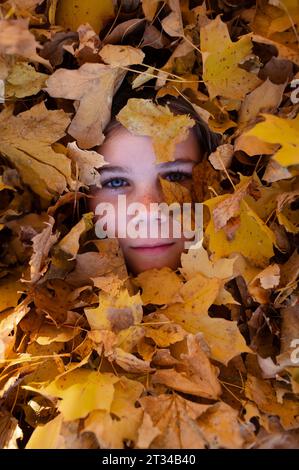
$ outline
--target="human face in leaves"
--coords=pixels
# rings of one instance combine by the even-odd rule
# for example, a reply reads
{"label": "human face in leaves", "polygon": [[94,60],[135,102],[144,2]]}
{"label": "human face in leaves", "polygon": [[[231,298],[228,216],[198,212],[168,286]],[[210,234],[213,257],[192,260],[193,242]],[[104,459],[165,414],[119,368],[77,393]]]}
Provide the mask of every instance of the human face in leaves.
{"label": "human face in leaves", "polygon": [[[128,233],[125,238],[119,236],[120,232],[119,221],[126,222],[126,228],[133,216],[120,211],[119,196],[125,195],[126,207],[133,203],[142,203],[146,209],[146,220],[150,225],[150,203],[165,203],[165,197],[162,189],[161,180],[179,184],[191,192],[193,167],[198,162],[200,150],[194,131],[189,131],[187,139],[177,144],[175,148],[174,160],[158,164],[150,137],[137,135],[130,132],[123,126],[119,125],[110,132],[99,150],[108,164],[100,168],[102,188],[97,189],[91,204],[94,211],[99,203],[111,203],[114,209],[114,220],[106,219],[106,224],[102,226],[107,231],[107,224],[115,228],[115,233],[123,252],[129,270],[134,274],[153,268],[159,268],[167,266],[175,270],[180,264],[181,255],[185,248],[186,239],[182,229],[179,237],[174,232],[173,217],[170,211],[166,221],[160,218],[158,222],[159,231],[157,237],[150,237],[148,228],[147,236],[134,238]],[[169,225],[167,229],[169,236],[165,237],[162,230],[165,223]]]}

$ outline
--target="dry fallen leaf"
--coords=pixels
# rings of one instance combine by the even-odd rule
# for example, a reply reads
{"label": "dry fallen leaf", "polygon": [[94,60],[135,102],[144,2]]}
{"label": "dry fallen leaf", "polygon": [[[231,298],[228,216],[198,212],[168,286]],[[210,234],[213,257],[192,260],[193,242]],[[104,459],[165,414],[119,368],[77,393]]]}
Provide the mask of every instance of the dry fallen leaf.
{"label": "dry fallen leaf", "polygon": [[252,44],[250,35],[244,35],[236,42],[232,42],[226,25],[220,18],[219,14],[216,19],[211,21],[201,29],[201,48],[203,59],[203,79],[207,86],[209,93],[211,99],[218,95],[228,98],[243,99],[247,93],[253,90],[261,83],[259,78],[255,75],[239,67],[240,62],[246,58],[251,52],[252,48]]}
{"label": "dry fallen leaf", "polygon": [[124,77],[124,73],[107,65],[99,64],[86,63],[76,70],[58,69],[47,81],[47,87],[45,89],[51,97],[70,99],[76,100],[79,104],[76,115],[68,129],[68,133],[77,140],[79,146],[83,149],[88,149],[101,144],[104,139],[103,130],[108,123],[110,118],[111,108],[111,96],[117,89],[120,85]]}

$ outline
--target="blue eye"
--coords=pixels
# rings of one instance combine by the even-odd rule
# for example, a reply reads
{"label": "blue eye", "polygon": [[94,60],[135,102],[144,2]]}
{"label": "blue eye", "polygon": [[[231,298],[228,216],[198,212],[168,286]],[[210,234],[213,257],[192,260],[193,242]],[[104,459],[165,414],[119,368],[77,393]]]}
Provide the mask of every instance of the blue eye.
{"label": "blue eye", "polygon": [[166,175],[165,174],[165,178],[170,177],[170,180],[168,181],[174,182],[178,182],[182,181],[186,179],[190,179],[192,178],[192,174],[180,171],[175,171],[171,172]]}
{"label": "blue eye", "polygon": [[123,187],[123,183],[126,183],[127,185],[127,181],[122,178],[112,178],[108,180],[103,182],[102,185],[102,187],[106,187],[114,189],[122,188]]}

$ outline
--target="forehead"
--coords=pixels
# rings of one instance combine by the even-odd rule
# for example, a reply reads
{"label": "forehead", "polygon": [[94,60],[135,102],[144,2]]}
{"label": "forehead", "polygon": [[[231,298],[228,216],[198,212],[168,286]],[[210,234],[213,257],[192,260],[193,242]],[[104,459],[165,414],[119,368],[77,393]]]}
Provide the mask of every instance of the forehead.
{"label": "forehead", "polygon": [[[120,125],[109,132],[103,144],[97,149],[104,157],[107,162],[120,165],[123,163],[136,163],[140,164],[145,163],[156,164],[156,158],[151,137],[136,135],[130,132],[124,126]],[[195,162],[199,162],[200,152],[200,147],[195,131],[190,129],[187,139],[175,145],[174,160],[191,160]]]}

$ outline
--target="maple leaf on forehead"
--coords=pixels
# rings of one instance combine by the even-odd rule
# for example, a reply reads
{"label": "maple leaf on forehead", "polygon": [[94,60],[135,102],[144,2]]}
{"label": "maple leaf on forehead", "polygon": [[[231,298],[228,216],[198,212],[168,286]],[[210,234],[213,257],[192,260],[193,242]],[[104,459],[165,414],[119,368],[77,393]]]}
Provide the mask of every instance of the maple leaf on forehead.
{"label": "maple leaf on forehead", "polygon": [[163,162],[172,161],[174,156],[175,145],[187,138],[189,129],[195,125],[195,121],[187,115],[173,115],[168,106],[155,105],[150,99],[145,99],[131,98],[118,114],[117,119],[121,124],[134,134],[152,137],[154,150],[157,158],[158,163]]}
{"label": "maple leaf on forehead", "polygon": [[20,174],[24,182],[29,185],[34,192],[40,195],[43,199],[50,200],[54,195],[62,193],[66,189],[67,184],[74,189],[74,182],[71,177],[71,160],[64,155],[57,153],[52,149],[51,145],[65,135],[65,130],[70,121],[68,115],[62,110],[57,110],[49,111],[43,101],[33,107],[29,110],[14,116],[12,107],[6,108],[0,115],[0,131],[1,137],[0,148],[0,152],[7,157],[16,168]]}
{"label": "maple leaf on forehead", "polygon": [[83,149],[91,148],[102,143],[104,139],[103,130],[110,120],[111,112],[112,97],[124,78],[125,72],[119,70],[108,65],[92,63],[86,63],[76,70],[58,69],[47,81],[47,88],[44,89],[51,97],[78,100],[79,104],[76,114],[67,132],[78,141],[78,145]]}
{"label": "maple leaf on forehead", "polygon": [[228,98],[237,99],[243,99],[246,94],[256,88],[262,82],[257,76],[239,67],[239,63],[247,57],[251,52],[252,46],[250,34],[242,37],[235,43],[231,41],[228,30],[227,25],[221,21],[219,14],[217,18],[201,28],[201,47],[203,62],[203,79],[208,89],[209,93],[211,99],[218,95]]}

